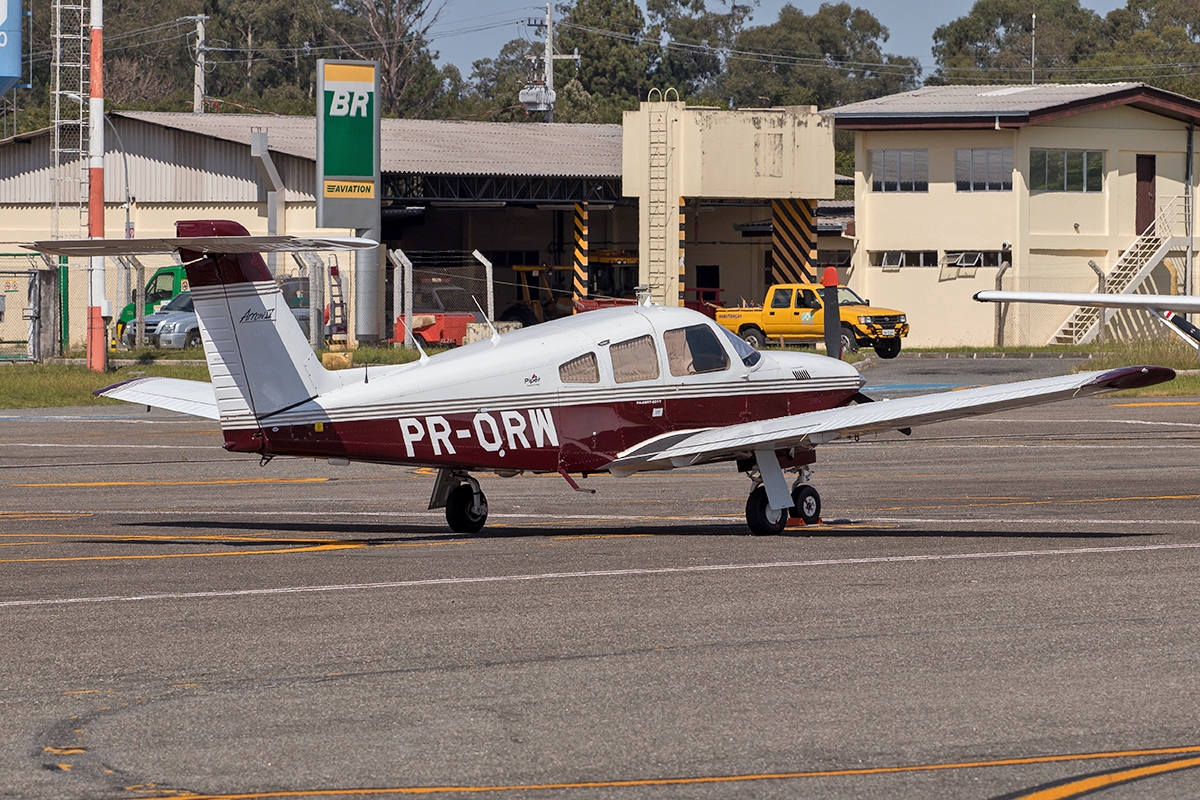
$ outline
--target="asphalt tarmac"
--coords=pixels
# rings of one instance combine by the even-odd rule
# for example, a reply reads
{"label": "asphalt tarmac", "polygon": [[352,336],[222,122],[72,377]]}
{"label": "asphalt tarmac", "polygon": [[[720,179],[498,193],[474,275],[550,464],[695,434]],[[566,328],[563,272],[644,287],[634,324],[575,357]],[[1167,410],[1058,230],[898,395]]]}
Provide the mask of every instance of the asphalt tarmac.
{"label": "asphalt tarmac", "polygon": [[[492,514],[483,534],[450,534],[440,513],[425,510],[433,477],[424,470],[278,459],[268,464],[223,452],[216,424],[133,406],[0,412],[0,796],[19,798],[565,797],[570,798],[1066,798],[1102,789],[1103,798],[1188,798],[1200,795],[1200,621],[1199,398],[1146,401],[1106,398],[1070,402],[821,447],[815,473],[826,523],[763,539],[746,535],[742,511],[750,483],[727,465],[625,478],[591,477],[577,494],[558,476],[482,477]],[[867,394],[883,396],[1065,373],[1066,361],[900,360],[866,366]]]}

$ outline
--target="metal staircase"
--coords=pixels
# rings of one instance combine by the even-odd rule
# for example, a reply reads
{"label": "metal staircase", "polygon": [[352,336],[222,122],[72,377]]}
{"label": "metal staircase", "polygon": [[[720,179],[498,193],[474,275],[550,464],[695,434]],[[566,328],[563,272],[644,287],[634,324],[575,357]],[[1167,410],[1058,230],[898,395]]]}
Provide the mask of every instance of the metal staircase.
{"label": "metal staircase", "polygon": [[[1188,243],[1182,232],[1190,229],[1186,217],[1188,209],[1184,196],[1174,198],[1160,210],[1154,222],[1121,255],[1105,277],[1103,291],[1107,294],[1132,294],[1172,250],[1185,248]],[[1093,307],[1077,307],[1050,339],[1047,344],[1083,344],[1092,341],[1100,331],[1100,325],[1111,317],[1113,310]]]}

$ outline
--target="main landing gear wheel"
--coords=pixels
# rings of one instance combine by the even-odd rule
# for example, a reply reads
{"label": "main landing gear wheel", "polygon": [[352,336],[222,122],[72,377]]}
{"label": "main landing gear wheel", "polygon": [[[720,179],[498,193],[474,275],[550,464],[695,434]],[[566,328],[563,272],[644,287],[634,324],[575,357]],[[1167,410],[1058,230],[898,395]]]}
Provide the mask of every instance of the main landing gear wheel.
{"label": "main landing gear wheel", "polygon": [[481,489],[478,494],[478,508],[476,504],[475,491],[470,484],[461,484],[450,492],[446,501],[446,519],[451,529],[457,533],[477,533],[482,529],[486,521],[488,513],[488,507],[486,498]]}
{"label": "main landing gear wheel", "polygon": [[746,520],[752,534],[762,536],[779,534],[785,529],[788,519],[788,509],[774,511],[770,508],[765,487],[760,485],[751,492],[746,505]]}
{"label": "main landing gear wheel", "polygon": [[820,521],[821,503],[819,495],[816,489],[809,485],[805,484],[796,487],[792,492],[793,508],[792,513],[803,521],[805,525],[814,525]]}

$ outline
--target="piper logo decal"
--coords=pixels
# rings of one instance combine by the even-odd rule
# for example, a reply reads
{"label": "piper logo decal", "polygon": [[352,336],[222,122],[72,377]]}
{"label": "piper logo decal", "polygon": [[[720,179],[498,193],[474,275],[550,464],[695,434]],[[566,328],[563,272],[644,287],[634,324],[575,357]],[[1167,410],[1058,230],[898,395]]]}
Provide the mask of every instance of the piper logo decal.
{"label": "piper logo decal", "polygon": [[415,458],[417,445],[427,437],[434,456],[453,455],[457,453],[451,439],[468,440],[474,438],[486,452],[495,452],[503,458],[508,450],[541,448],[548,446],[558,447],[559,441],[550,408],[541,408],[522,411],[478,412],[469,423],[464,420],[449,421],[442,416],[408,417],[398,419],[407,457]]}

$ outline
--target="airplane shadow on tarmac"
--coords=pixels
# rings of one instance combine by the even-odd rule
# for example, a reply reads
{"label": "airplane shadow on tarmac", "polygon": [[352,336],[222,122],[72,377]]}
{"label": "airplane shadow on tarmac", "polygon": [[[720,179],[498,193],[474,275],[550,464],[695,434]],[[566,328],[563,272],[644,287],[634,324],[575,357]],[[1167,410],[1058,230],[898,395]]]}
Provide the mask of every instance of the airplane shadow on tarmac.
{"label": "airplane shadow on tarmac", "polygon": [[[722,525],[658,525],[643,527],[598,524],[586,527],[559,528],[546,526],[490,526],[475,534],[460,534],[449,531],[443,525],[370,523],[361,524],[290,521],[184,520],[174,519],[160,522],[147,521],[126,523],[121,527],[180,532],[180,540],[135,540],[139,544],[194,544],[183,531],[203,531],[264,534],[280,537],[262,541],[264,545],[310,545],[319,540],[302,535],[321,536],[324,540],[367,545],[525,538],[542,539],[551,538],[643,536],[738,537],[768,539],[886,537],[912,539],[923,538],[1077,540],[1127,539],[1158,536],[1154,533],[1126,533],[1071,531],[1020,531],[1009,528],[990,530],[930,530],[860,525],[843,519],[820,525],[790,528],[773,537],[752,537],[740,521]],[[204,543],[243,547],[251,543],[240,537],[226,541],[206,538]]]}

